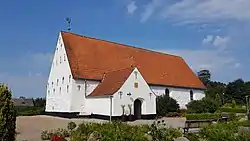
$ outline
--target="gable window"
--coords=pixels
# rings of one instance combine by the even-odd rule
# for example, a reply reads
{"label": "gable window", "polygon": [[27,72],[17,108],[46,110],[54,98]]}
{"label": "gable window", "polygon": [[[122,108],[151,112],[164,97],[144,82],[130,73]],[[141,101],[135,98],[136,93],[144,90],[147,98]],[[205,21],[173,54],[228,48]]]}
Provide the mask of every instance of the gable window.
{"label": "gable window", "polygon": [[71,79],[71,75],[69,75],[69,83]]}
{"label": "gable window", "polygon": [[76,86],[78,87],[78,91],[82,90],[81,89],[81,86],[80,85]]}
{"label": "gable window", "polygon": [[62,84],[64,84],[64,76],[62,79]]}
{"label": "gable window", "polygon": [[193,101],[193,92],[194,91],[190,90],[190,100]]}
{"label": "gable window", "polygon": [[57,85],[58,87],[59,80],[58,78],[57,81]]}
{"label": "gable window", "polygon": [[62,63],[62,59],[60,55],[60,65]]}
{"label": "gable window", "polygon": [[69,90],[69,85],[67,85],[67,94]]}
{"label": "gable window", "polygon": [[165,96],[166,94],[169,98],[169,89],[167,87],[165,90]]}
{"label": "gable window", "polygon": [[134,88],[138,88],[138,82],[135,82],[134,84]]}
{"label": "gable window", "polygon": [[134,73],[135,75],[135,79],[137,79],[138,72],[136,71]]}
{"label": "gable window", "polygon": [[66,55],[64,53],[64,61],[66,61]]}

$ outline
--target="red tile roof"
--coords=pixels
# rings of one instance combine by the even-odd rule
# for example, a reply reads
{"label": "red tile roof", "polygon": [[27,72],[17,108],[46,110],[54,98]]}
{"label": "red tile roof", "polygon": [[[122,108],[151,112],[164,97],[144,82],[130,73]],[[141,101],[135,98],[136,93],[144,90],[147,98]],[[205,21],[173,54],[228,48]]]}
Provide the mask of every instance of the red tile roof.
{"label": "red tile roof", "polygon": [[109,72],[105,74],[101,82],[94,90],[89,96],[98,96],[107,95],[111,95],[118,91],[122,86],[129,76],[133,70],[135,68],[131,67],[129,68],[128,68],[120,70]]}
{"label": "red tile roof", "polygon": [[193,88],[204,89],[205,87],[203,84],[181,57],[157,52],[112,42],[88,37],[66,32],[62,32],[61,34],[64,42],[72,73],[73,77],[77,79],[78,78],[85,79],[102,80],[104,73],[130,67],[132,65],[137,67],[140,71],[147,83],[153,85],[159,85],[181,87]]}

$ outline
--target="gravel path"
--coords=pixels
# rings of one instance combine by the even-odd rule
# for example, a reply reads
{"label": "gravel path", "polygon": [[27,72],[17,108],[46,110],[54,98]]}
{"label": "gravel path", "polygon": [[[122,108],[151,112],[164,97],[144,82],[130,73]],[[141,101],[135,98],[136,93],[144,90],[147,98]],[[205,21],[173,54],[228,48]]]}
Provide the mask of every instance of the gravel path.
{"label": "gravel path", "polygon": [[[69,121],[74,121],[77,125],[83,122],[94,122],[99,123],[108,122],[107,120],[93,119],[69,119],[56,117],[39,115],[41,116],[25,116],[17,117],[16,125],[16,129],[19,134],[17,136],[17,141],[24,141],[22,140],[31,141],[41,141],[40,137],[43,130],[48,130],[60,128],[66,128]],[[163,118],[167,124],[168,125],[174,127],[183,127],[184,123],[185,123],[185,119],[181,118]],[[132,122],[127,123],[133,125],[146,124],[152,124],[154,120],[138,120],[133,122]]]}

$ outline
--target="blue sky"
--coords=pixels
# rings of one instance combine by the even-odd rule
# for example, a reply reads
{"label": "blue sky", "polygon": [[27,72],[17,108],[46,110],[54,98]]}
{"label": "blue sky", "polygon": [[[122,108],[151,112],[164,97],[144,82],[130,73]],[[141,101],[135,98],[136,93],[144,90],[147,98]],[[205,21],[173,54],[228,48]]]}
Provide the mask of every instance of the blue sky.
{"label": "blue sky", "polygon": [[0,82],[7,83],[13,92],[13,96],[23,96],[30,97],[45,96],[45,87],[57,38],[59,31],[67,29],[66,17],[71,17],[72,21],[72,32],[89,36],[113,41],[154,50],[182,56],[195,72],[201,69],[209,69],[213,75],[211,79],[226,82],[241,78],[245,80],[250,80],[249,66],[250,60],[249,53],[250,55],[250,1],[248,0],[140,0],[107,0],[103,1],[91,0],[76,0],[72,2],[64,0],[58,1],[49,1],[51,0],[37,1],[28,0],[24,1],[10,0],[0,2],[0,25],[1,29],[0,40]]}

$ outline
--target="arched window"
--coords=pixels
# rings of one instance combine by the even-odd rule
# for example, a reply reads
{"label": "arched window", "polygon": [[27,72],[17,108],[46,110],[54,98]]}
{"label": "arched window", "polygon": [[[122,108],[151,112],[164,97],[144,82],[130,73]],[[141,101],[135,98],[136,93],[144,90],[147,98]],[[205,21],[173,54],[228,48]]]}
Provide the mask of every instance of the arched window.
{"label": "arched window", "polygon": [[71,80],[71,75],[69,75],[69,83]]}
{"label": "arched window", "polygon": [[193,101],[193,92],[194,91],[190,90],[190,100]]}
{"label": "arched window", "polygon": [[59,91],[61,95],[61,86],[59,90]]}
{"label": "arched window", "polygon": [[50,94],[50,90],[48,90],[48,96]]}
{"label": "arched window", "polygon": [[53,81],[52,83],[52,88],[53,86]]}
{"label": "arched window", "polygon": [[165,96],[166,94],[169,98],[169,89],[167,87],[165,90]]}
{"label": "arched window", "polygon": [[80,85],[76,86],[78,87],[78,91],[82,90],[81,89],[81,86]]}
{"label": "arched window", "polygon": [[69,85],[67,85],[67,94],[69,90]]}
{"label": "arched window", "polygon": [[58,87],[59,80],[58,78],[57,81],[57,85]]}
{"label": "arched window", "polygon": [[64,84],[64,76],[62,79],[62,84]]}
{"label": "arched window", "polygon": [[53,89],[54,94],[55,93],[55,89]]}

